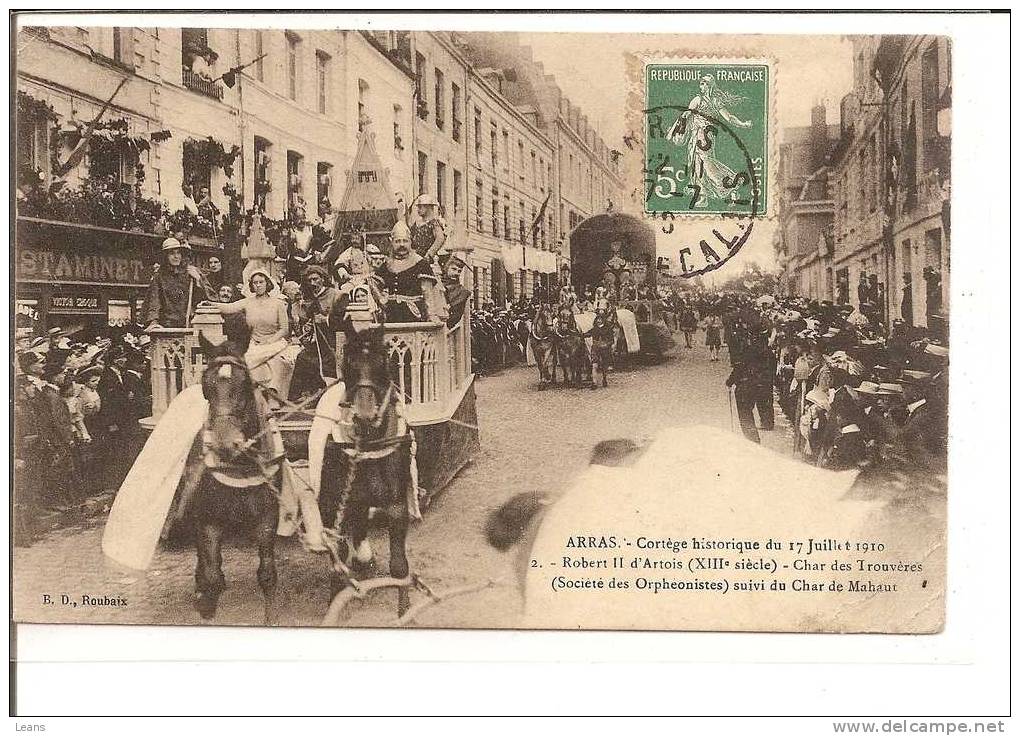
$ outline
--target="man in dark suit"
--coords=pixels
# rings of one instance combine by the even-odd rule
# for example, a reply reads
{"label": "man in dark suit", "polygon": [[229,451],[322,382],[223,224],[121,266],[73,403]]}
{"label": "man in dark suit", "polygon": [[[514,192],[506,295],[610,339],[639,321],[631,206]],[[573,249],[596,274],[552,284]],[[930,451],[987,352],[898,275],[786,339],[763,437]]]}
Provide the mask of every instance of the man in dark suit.
{"label": "man in dark suit", "polygon": [[101,443],[100,457],[104,458],[103,463],[105,474],[104,489],[114,491],[119,488],[133,460],[129,450],[132,446],[136,429],[136,418],[134,408],[134,397],[125,376],[128,359],[127,347],[121,344],[115,344],[107,350],[106,366],[97,389],[100,396],[101,406],[96,422],[101,433],[96,442]]}

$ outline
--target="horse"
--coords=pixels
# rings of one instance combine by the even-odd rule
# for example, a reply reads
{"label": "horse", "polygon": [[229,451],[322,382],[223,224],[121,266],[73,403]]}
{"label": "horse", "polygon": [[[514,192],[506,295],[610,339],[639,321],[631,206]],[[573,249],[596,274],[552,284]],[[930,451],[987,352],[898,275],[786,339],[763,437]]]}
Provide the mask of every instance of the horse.
{"label": "horse", "polygon": [[201,377],[202,393],[208,402],[208,414],[202,438],[203,451],[199,456],[204,466],[199,480],[186,502],[194,523],[197,558],[196,573],[196,609],[204,620],[215,617],[219,597],[226,585],[222,567],[222,538],[225,530],[241,522],[254,531],[259,557],[257,579],[264,598],[266,625],[274,622],[277,578],[275,546],[279,509],[277,491],[280,478],[280,459],[266,456],[261,448],[270,452],[264,416],[259,410],[254,385],[244,359],[237,346],[229,340],[216,347],[201,335],[200,342],[208,363]]}
{"label": "horse", "polygon": [[556,339],[556,359],[563,371],[564,383],[578,387],[582,385],[582,374],[586,353],[586,348],[583,337],[577,325],[572,309],[566,305],[561,305],[558,310],[554,332]]}
{"label": "horse", "polygon": [[556,385],[556,366],[557,348],[554,337],[553,314],[551,305],[541,304],[538,308],[532,323],[528,340],[537,365],[540,379],[539,390],[544,390],[548,384]]}
{"label": "horse", "polygon": [[[616,328],[615,311],[608,301],[602,301],[597,304],[595,311],[595,316],[592,327],[585,335],[590,336],[592,340],[591,355],[593,364],[598,366],[603,387],[608,387],[607,373],[612,362],[612,354],[616,336]],[[596,384],[592,381],[592,389],[596,389]]]}
{"label": "horse", "polygon": [[[371,509],[376,509],[375,520],[383,519],[388,529],[390,552],[390,576],[407,580],[410,572],[406,548],[414,486],[411,474],[413,436],[400,415],[398,404],[400,399],[390,377],[382,322],[356,329],[348,321],[345,325],[346,338],[341,372],[346,388],[345,403],[351,412],[350,445],[329,444],[325,453],[319,502],[323,523],[337,539],[331,586],[334,595],[352,582],[355,570],[364,570],[371,561],[371,548],[367,541]],[[408,587],[399,587],[398,616],[409,608]]]}

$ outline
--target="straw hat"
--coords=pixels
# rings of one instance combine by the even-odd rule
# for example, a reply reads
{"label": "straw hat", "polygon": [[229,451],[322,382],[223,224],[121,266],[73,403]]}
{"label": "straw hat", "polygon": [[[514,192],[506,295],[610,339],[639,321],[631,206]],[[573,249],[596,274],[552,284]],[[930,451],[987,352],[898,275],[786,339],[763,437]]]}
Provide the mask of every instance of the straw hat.
{"label": "straw hat", "polygon": [[191,247],[186,241],[182,243],[181,241],[174,237],[168,237],[163,242],[161,246],[161,251],[164,252],[181,249],[191,250]]}
{"label": "straw hat", "polygon": [[816,387],[806,394],[806,400],[814,404],[827,411],[831,408],[831,403],[828,394],[820,388]]}

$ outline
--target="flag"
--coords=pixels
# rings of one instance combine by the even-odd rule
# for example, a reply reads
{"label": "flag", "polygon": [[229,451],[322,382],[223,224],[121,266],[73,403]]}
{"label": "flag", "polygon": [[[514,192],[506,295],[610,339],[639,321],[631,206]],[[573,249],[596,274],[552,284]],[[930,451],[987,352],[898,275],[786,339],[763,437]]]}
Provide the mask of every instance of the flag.
{"label": "flag", "polygon": [[81,160],[84,156],[91,138],[97,126],[117,95],[129,79],[125,76],[120,82],[115,90],[92,121],[88,124],[82,134],[81,139],[63,163],[58,166],[56,176],[63,179]]}
{"label": "flag", "polygon": [[545,214],[551,195],[551,191],[543,202],[539,211],[531,225],[529,232],[534,232],[539,226]]}

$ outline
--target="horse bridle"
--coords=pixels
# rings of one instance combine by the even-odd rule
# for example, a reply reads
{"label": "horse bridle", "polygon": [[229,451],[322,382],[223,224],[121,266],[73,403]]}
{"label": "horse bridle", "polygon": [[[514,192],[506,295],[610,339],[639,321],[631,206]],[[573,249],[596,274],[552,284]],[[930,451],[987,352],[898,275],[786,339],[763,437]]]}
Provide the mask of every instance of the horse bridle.
{"label": "horse bridle", "polygon": [[[226,365],[239,368],[244,371],[246,377],[250,384],[250,375],[247,364],[244,360],[233,356],[221,356],[212,360],[209,364],[208,368],[209,370]],[[234,411],[214,414],[211,407],[206,422],[207,430],[212,421],[223,418],[227,418],[233,421],[233,422],[238,429],[243,429],[244,418],[233,412]]]}

